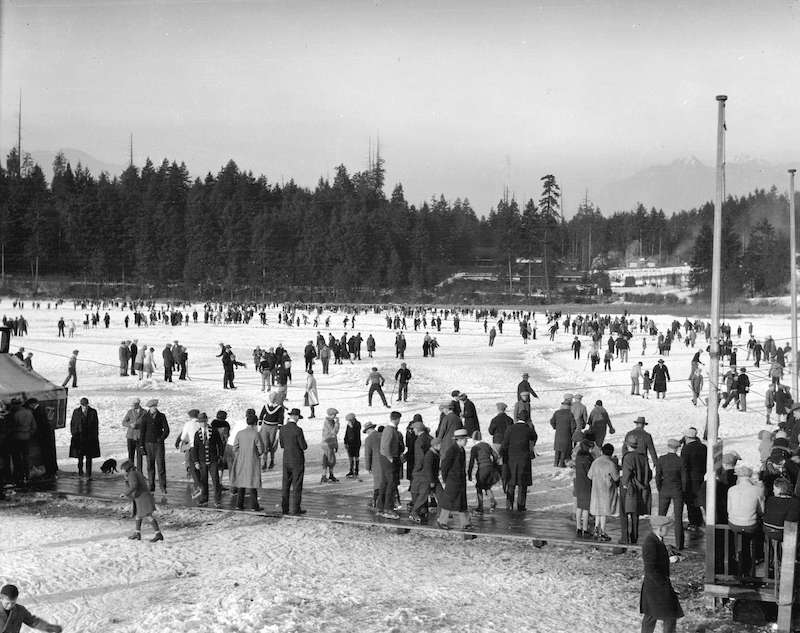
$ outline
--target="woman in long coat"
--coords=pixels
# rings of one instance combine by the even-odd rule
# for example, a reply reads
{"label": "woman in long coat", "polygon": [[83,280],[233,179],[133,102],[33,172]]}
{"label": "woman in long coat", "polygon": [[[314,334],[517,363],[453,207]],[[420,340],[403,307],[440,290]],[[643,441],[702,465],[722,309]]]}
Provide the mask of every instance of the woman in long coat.
{"label": "woman in long coat", "polygon": [[658,363],[654,367],[652,373],[653,389],[656,393],[656,398],[664,398],[667,390],[667,383],[670,379],[669,371],[665,364],[663,359],[659,359]]}
{"label": "woman in long coat", "polygon": [[607,517],[616,515],[618,508],[618,485],[620,478],[618,465],[612,458],[614,447],[610,444],[605,444],[602,448],[602,454],[592,462],[587,475],[592,483],[589,511],[595,518],[595,539],[606,542],[611,540],[605,530]]}
{"label": "woman in long coat", "polygon": [[156,535],[151,539],[151,543],[163,540],[163,536],[161,532],[157,521],[153,515],[156,508],[153,496],[149,489],[147,481],[141,472],[135,468],[131,461],[125,460],[120,466],[121,470],[126,473],[126,491],[120,496],[130,498],[134,503],[136,523],[135,532],[128,538],[132,540],[141,540],[141,526],[144,518],[149,518]]}
{"label": "woman in long coat", "polygon": [[146,374],[146,378],[151,379],[153,371],[157,368],[154,357],[154,349],[151,347],[145,351],[144,357],[143,370]]}
{"label": "woman in long coat", "polygon": [[238,432],[234,441],[234,459],[230,474],[232,487],[237,488],[237,509],[243,510],[245,492],[249,491],[252,502],[251,508],[256,511],[260,509],[257,496],[257,489],[261,487],[261,472],[260,463],[261,457],[265,451],[264,445],[256,426],[258,421],[253,409],[248,409],[246,419],[247,427]]}
{"label": "woman in long coat", "polygon": [[628,528],[628,543],[637,544],[638,537],[639,516],[651,514],[651,500],[650,487],[651,473],[646,455],[635,451],[639,442],[637,436],[629,435],[626,439],[630,451],[623,456],[621,468],[622,468],[620,483],[621,487],[621,498],[624,512],[627,516]]}
{"label": "woman in long coat", "polygon": [[313,374],[313,370],[309,369],[307,373],[307,378],[306,382],[304,400],[306,406],[310,407],[311,412],[309,418],[315,418],[315,408],[319,403],[317,383],[316,379]]}
{"label": "woman in long coat", "polygon": [[467,431],[463,429],[455,430],[454,437],[455,442],[448,449],[441,461],[441,470],[444,486],[444,490],[440,500],[440,514],[437,520],[439,527],[450,530],[449,523],[451,512],[461,519],[461,529],[470,528],[467,501],[467,484],[465,447],[468,437]]}

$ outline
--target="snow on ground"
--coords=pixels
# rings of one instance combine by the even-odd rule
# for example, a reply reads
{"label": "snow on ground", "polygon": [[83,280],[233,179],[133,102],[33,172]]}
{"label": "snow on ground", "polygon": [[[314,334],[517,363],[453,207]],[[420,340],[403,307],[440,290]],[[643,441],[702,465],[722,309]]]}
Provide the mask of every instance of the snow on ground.
{"label": "snow on ground", "polygon": [[[544,548],[484,539],[464,542],[453,536],[391,535],[386,532],[308,522],[210,514],[184,509],[162,508],[166,542],[155,546],[125,540],[131,523],[121,517],[126,504],[53,500],[41,496],[4,510],[0,528],[0,580],[19,583],[29,606],[76,631],[487,631],[636,630],[641,563],[634,552],[616,557],[580,549]],[[34,353],[34,368],[55,382],[63,381],[69,351],[79,349],[78,388],[70,391],[69,411],[83,395],[100,411],[102,457],[125,458],[123,417],[132,397],[157,397],[174,430],[168,444],[168,480],[183,482],[182,459],[171,443],[191,407],[213,413],[225,408],[234,427],[249,406],[258,410],[265,401],[259,376],[253,371],[251,349],[283,343],[295,361],[288,405],[303,407],[302,348],[317,335],[315,328],[278,326],[275,310],[269,311],[268,324],[163,326],[124,329],[122,311],[111,309],[111,327],[82,330],[83,312],[69,306],[48,310],[44,301],[42,309],[24,308],[31,336],[12,340],[12,351],[21,346]],[[408,331],[406,361],[413,374],[408,403],[391,403],[404,414],[400,429],[417,412],[435,429],[438,402],[455,387],[471,395],[485,431],[500,399],[512,406],[521,373],[527,370],[541,399],[534,401],[534,420],[540,438],[528,508],[556,512],[568,525],[572,507],[571,473],[552,468],[552,431],[547,422],[565,392],[582,392],[588,409],[600,397],[608,409],[617,432],[610,440],[618,447],[637,415],[645,415],[659,452],[688,425],[703,427],[706,408],[692,406],[687,379],[692,350],[675,341],[667,364],[673,378],[664,401],[629,396],[629,367],[614,361],[612,372],[590,371],[584,359],[572,360],[571,334],[560,333],[552,343],[542,336],[544,317],[538,316],[540,338],[524,346],[512,321],[490,349],[482,324],[465,318],[458,334],[444,321],[435,358],[421,358],[422,332]],[[306,488],[319,489],[321,421],[327,406],[377,423],[389,417],[377,398],[368,408],[364,383],[373,363],[385,374],[388,397],[399,362],[394,356],[394,334],[379,314],[361,314],[354,331],[376,336],[376,358],[333,366],[328,377],[317,371],[321,403],[316,420],[302,420],[311,447],[307,457]],[[764,427],[764,374],[746,365],[753,381],[748,413],[721,411],[721,437],[751,465],[757,464],[756,433]],[[121,339],[134,339],[155,348],[159,369],[150,382],[118,376],[117,349]],[[676,583],[688,606],[682,630],[704,619],[698,593],[703,565],[690,559],[675,568]],[[160,378],[160,350],[175,338],[188,347],[190,381],[165,384]],[[745,344],[748,320],[759,338],[771,333],[780,344],[788,339],[789,319],[776,315],[740,319]],[[248,368],[237,371],[237,391],[222,390],[218,342],[229,343]],[[630,361],[650,367],[658,360],[655,338],[648,338],[647,354],[641,358],[641,336],[633,339]],[[75,462],[67,458],[69,433],[57,431],[60,468],[74,472]],[[75,339],[56,339],[58,316],[78,322]],[[370,483],[341,480],[336,492],[369,495]],[[264,476],[264,487],[279,487],[279,468]],[[0,303],[0,315],[17,316],[7,298]],[[331,332],[342,334],[342,315],[332,315]],[[666,315],[654,319],[663,329],[674,319]]]}

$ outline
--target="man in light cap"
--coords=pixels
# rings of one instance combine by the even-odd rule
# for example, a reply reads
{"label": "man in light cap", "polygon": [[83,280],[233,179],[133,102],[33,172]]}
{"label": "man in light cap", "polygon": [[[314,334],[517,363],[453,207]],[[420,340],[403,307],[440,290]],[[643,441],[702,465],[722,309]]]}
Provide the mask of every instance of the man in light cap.
{"label": "man in light cap", "polygon": [[340,429],[340,425],[338,417],[338,410],[334,408],[329,408],[326,413],[326,417],[323,422],[322,433],[322,467],[323,471],[321,479],[321,483],[338,483],[339,480],[334,476],[333,469],[336,463],[336,454],[338,451],[338,433]]}
{"label": "man in light cap", "polygon": [[128,410],[122,422],[123,427],[127,428],[126,436],[128,460],[135,464],[137,469],[142,472],[142,455],[139,446],[140,428],[141,420],[146,411],[141,407],[140,400],[137,396],[131,403],[131,409]]}
{"label": "man in light cap", "polygon": [[701,509],[700,496],[701,492],[705,486],[704,482],[706,471],[706,462],[707,448],[697,437],[697,428],[689,427],[684,432],[684,446],[681,452],[681,459],[687,474],[686,484],[684,490],[683,500],[687,506],[688,522],[687,530],[692,531],[700,531],[704,523]]}
{"label": "man in light cap", "polygon": [[586,407],[582,402],[582,394],[575,393],[572,398],[571,411],[575,420],[578,429],[583,430],[587,423],[588,419],[588,412]]}
{"label": "man in light cap", "polygon": [[684,547],[683,514],[683,493],[687,483],[687,473],[681,458],[677,455],[677,451],[680,446],[680,441],[671,438],[667,443],[667,452],[659,457],[656,464],[655,481],[659,496],[658,511],[659,516],[665,516],[671,503],[673,508],[676,547],[681,551]]}
{"label": "man in light cap", "polygon": [[742,547],[741,551],[737,553],[737,570],[739,576],[751,576],[755,575],[752,568],[755,557],[755,549],[761,529],[760,518],[764,512],[764,490],[761,484],[755,484],[752,480],[753,472],[751,468],[743,465],[736,468],[737,483],[729,489],[727,500],[728,524],[733,533],[742,535],[741,541]]}
{"label": "man in light cap", "polygon": [[665,516],[652,516],[651,521],[652,531],[645,539],[642,546],[642,558],[644,569],[644,577],[640,594],[640,612],[643,616],[641,628],[641,633],[653,633],[658,620],[662,620],[662,632],[667,633],[674,633],[676,629],[676,621],[684,615],[677,596],[670,582],[670,562],[677,562],[679,557],[670,555],[663,540],[670,527],[672,520]]}
{"label": "man in light cap", "polygon": [[200,427],[199,417],[201,412],[197,409],[192,409],[187,412],[187,419],[176,439],[174,447],[184,453],[185,465],[186,471],[194,485],[193,497],[201,496],[201,487],[199,467],[197,464],[198,460],[194,459],[191,453],[191,449],[194,443],[195,434]]}

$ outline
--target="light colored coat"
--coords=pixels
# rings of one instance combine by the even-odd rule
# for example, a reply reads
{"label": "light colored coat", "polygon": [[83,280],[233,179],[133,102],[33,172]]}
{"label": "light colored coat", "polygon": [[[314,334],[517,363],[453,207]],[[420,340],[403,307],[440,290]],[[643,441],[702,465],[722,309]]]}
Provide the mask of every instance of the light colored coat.
{"label": "light colored coat", "polygon": [[230,475],[233,487],[252,489],[261,487],[261,478],[260,457],[265,452],[264,443],[255,425],[249,425],[244,429],[240,430],[235,437],[233,449],[235,455]]}
{"label": "light colored coat", "polygon": [[589,512],[595,516],[613,516],[617,514],[619,496],[618,489],[618,484],[620,477],[618,467],[611,458],[605,455],[601,455],[592,462],[587,475],[592,482],[590,505]]}

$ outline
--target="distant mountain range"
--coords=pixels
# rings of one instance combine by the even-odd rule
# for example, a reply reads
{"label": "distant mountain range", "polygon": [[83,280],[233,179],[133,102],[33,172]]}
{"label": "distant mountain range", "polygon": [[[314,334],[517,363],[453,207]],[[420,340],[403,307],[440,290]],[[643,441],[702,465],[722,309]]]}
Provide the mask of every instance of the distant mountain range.
{"label": "distant mountain range", "polygon": [[[693,156],[686,159],[679,159],[665,165],[651,166],[626,178],[600,186],[596,192],[590,190],[590,197],[601,209],[605,215],[621,210],[632,210],[640,201],[647,207],[661,208],[668,215],[680,210],[697,207],[708,201],[713,201],[715,194],[715,167],[704,163]],[[744,195],[758,188],[768,189],[775,185],[782,191],[788,187],[787,171],[792,165],[782,165],[748,157],[740,157],[726,163],[726,194],[731,195]]]}
{"label": "distant mountain range", "polygon": [[[715,191],[715,167],[704,163],[692,155],[663,165],[650,166],[628,177],[612,182],[604,182],[599,178],[595,178],[596,184],[589,188],[589,197],[607,216],[614,212],[634,209],[640,201],[649,209],[653,207],[663,209],[668,216],[679,210],[694,208],[714,199]],[[779,164],[744,156],[735,158],[728,162],[726,170],[726,188],[729,195],[744,195],[758,188],[768,189],[775,184],[782,192],[787,186],[787,170],[795,165]],[[103,171],[117,177],[126,168],[125,164],[104,162],[81,150],[73,148],[61,149],[74,169],[79,162],[97,176]],[[57,151],[32,151],[31,156],[42,168],[48,180],[52,178],[52,164]]]}

